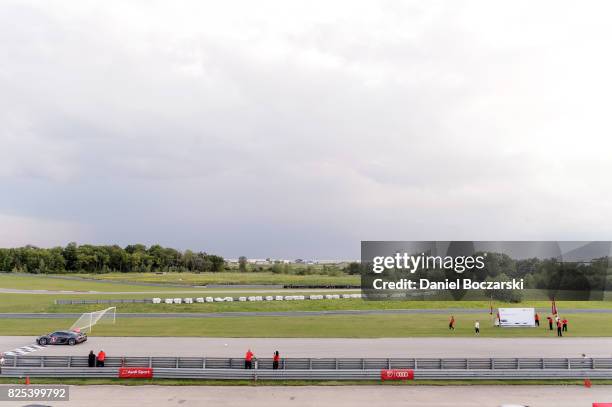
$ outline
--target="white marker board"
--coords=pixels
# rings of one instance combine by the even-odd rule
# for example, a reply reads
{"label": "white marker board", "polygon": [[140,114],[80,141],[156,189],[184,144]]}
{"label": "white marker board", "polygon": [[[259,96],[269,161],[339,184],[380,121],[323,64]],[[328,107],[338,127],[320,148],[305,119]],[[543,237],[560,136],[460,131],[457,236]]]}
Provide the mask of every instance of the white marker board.
{"label": "white marker board", "polygon": [[499,308],[499,322],[501,327],[535,327],[535,308]]}

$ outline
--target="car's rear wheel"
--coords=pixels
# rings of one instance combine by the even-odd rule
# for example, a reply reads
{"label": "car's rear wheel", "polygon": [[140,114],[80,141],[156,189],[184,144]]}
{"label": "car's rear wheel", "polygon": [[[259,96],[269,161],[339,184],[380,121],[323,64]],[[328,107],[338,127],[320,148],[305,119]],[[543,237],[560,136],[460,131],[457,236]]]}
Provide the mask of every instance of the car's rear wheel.
{"label": "car's rear wheel", "polygon": [[70,339],[69,339],[68,343],[71,347],[72,346],[76,344],[76,340],[72,338]]}
{"label": "car's rear wheel", "polygon": [[40,345],[44,346],[47,345],[47,341],[48,342],[46,338],[40,338],[42,339],[38,339],[40,340],[38,341]]}

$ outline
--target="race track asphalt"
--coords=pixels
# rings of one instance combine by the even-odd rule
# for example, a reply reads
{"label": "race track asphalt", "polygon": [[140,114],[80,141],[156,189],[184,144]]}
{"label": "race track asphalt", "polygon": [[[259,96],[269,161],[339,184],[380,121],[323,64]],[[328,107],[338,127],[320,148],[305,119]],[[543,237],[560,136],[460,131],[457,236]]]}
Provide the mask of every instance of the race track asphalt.
{"label": "race track asphalt", "polygon": [[[259,357],[271,357],[275,350],[279,350],[283,357],[356,357],[384,358],[391,357],[567,357],[579,357],[583,352],[590,357],[612,357],[612,338],[441,338],[437,337],[425,338],[388,338],[366,339],[342,338],[211,338],[189,337],[101,337],[91,336],[86,343],[74,346],[61,345],[46,347],[29,355],[85,355],[91,350],[97,351],[103,350],[110,356],[151,356],[242,357],[249,347]],[[4,352],[22,346],[34,343],[34,337],[16,336],[0,336],[0,351]]]}
{"label": "race track asphalt", "polygon": [[[56,404],[67,407],[82,407],[153,406],[166,407],[239,406],[258,407],[281,406],[304,407],[324,406],[347,407],[370,407],[382,405],[389,407],[472,407],[476,406],[497,407],[506,404],[536,406],[572,407],[591,406],[593,402],[612,402],[612,386],[605,385],[588,388],[581,386],[526,385],[452,386],[382,386],[378,385],[346,386],[166,386],[107,386],[70,386],[70,401]],[[0,407],[9,406],[24,405],[29,403],[0,402]]]}

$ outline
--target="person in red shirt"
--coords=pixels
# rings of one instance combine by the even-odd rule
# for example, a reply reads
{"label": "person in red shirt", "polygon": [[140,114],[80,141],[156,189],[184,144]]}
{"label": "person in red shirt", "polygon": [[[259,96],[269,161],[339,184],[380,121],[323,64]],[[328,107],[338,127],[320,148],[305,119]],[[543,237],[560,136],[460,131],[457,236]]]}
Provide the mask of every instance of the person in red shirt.
{"label": "person in red shirt", "polygon": [[562,322],[562,330],[566,332],[567,332],[568,328],[567,330],[568,320],[564,318],[561,322]]}
{"label": "person in red shirt", "polygon": [[252,362],[254,355],[253,353],[249,348],[245,356],[245,369],[252,369]]}
{"label": "person in red shirt", "polygon": [[99,367],[104,367],[105,360],[106,356],[105,352],[102,349],[98,354],[96,360],[96,366]]}
{"label": "person in red shirt", "polygon": [[450,330],[454,330],[455,328],[455,321],[454,316],[451,316],[451,318],[449,322],[449,328]]}
{"label": "person in red shirt", "polygon": [[279,368],[280,355],[278,351],[275,351],[273,357],[273,369],[276,370]]}
{"label": "person in red shirt", "polygon": [[535,324],[538,328],[540,325],[540,318],[537,312],[535,315]]}
{"label": "person in red shirt", "polygon": [[563,336],[562,333],[562,325],[561,321],[557,321],[557,335],[558,337],[562,337]]}

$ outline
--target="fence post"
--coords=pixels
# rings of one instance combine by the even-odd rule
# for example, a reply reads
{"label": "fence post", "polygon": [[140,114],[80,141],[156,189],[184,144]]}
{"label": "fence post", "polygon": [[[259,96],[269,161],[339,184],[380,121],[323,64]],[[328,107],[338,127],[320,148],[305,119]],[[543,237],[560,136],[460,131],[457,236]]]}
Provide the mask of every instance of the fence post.
{"label": "fence post", "polygon": [[72,356],[69,356],[68,359],[68,366],[66,367],[72,367]]}
{"label": "fence post", "polygon": [[148,361],[148,367],[150,368],[154,367],[152,365],[152,358],[153,357],[149,356]]}
{"label": "fence post", "polygon": [[41,356],[40,363],[40,367],[45,367],[45,366],[44,362],[45,358],[44,356]]}
{"label": "fence post", "polygon": [[495,368],[495,359],[493,358],[491,358],[491,370],[494,370]]}
{"label": "fence post", "polygon": [[391,369],[391,360],[389,357],[387,360],[387,369]]}
{"label": "fence post", "polygon": [[567,367],[568,370],[571,369],[571,360],[568,358],[566,359]]}
{"label": "fence post", "polygon": [[414,361],[414,366],[415,370],[418,369],[418,359],[415,358]]}
{"label": "fence post", "polygon": [[202,361],[202,369],[206,369],[206,357],[204,357]]}
{"label": "fence post", "polygon": [[338,365],[339,367],[338,361],[337,357],[336,359],[335,357],[335,369],[338,370]]}
{"label": "fence post", "polygon": [[175,368],[177,368],[178,370],[179,366],[179,357],[176,357]]}
{"label": "fence post", "polygon": [[312,370],[312,359],[310,358],[308,359],[309,363],[309,370]]}

